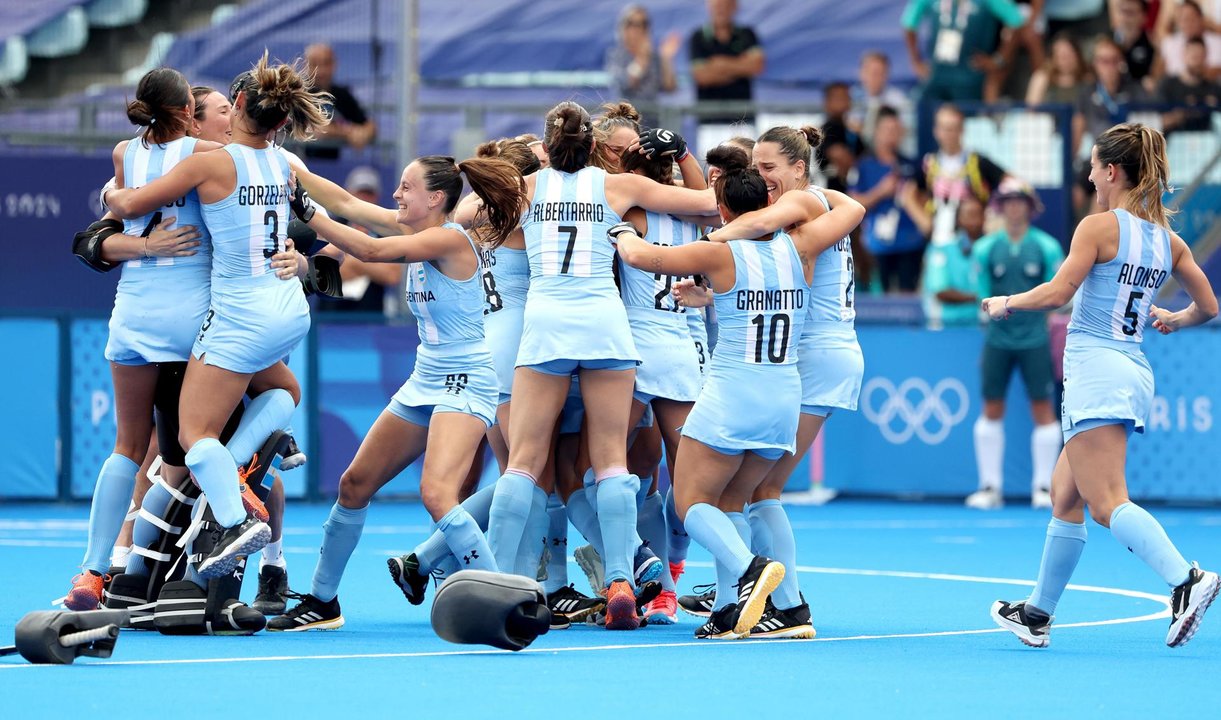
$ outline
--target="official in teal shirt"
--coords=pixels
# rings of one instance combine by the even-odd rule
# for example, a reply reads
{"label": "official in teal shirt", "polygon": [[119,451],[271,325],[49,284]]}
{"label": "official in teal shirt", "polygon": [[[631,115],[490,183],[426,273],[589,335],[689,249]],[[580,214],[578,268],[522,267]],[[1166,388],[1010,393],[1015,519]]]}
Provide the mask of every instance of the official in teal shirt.
{"label": "official in teal shirt", "polygon": [[[997,50],[1001,26],[1016,28],[1024,24],[1024,19],[1014,0],[909,0],[901,17],[913,66],[919,75],[927,81],[921,99],[952,101],[982,99],[984,74],[973,67],[972,61],[979,55],[990,55]],[[925,16],[931,18],[927,56],[921,57],[917,32]]]}
{"label": "official in teal shirt", "polygon": [[[1032,460],[1031,504],[1041,508],[1050,507],[1051,474],[1061,447],[1060,426],[1052,407],[1053,373],[1046,313],[1024,313],[1013,316],[1019,323],[988,323],[981,361],[984,408],[974,427],[979,489],[966,499],[968,507],[990,510],[1003,504],[1004,413],[1008,384],[1016,368],[1021,373],[1035,426],[1030,440]],[[973,250],[979,283],[979,298],[1022,293],[1050,280],[1065,257],[1059,242],[1029,223],[1042,207],[1033,189],[1011,178],[1003,181],[992,199],[1004,220],[1004,228],[980,239]]]}

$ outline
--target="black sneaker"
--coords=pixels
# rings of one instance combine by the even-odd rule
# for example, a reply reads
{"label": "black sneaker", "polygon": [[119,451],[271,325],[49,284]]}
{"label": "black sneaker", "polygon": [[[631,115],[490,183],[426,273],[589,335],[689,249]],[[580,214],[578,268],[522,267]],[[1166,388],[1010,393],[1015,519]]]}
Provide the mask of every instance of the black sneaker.
{"label": "black sneaker", "polygon": [[1055,618],[1035,608],[1027,606],[1026,601],[1012,603],[1005,601],[996,601],[992,606],[990,614],[997,625],[1013,633],[1025,644],[1031,647],[1042,648],[1050,645],[1050,626]]}
{"label": "black sneaker", "polygon": [[680,608],[689,614],[700,617],[709,617],[715,604],[716,594],[716,587],[715,583],[703,585],[698,585],[694,587],[695,594],[680,596],[677,601]]}
{"label": "black sneaker", "polygon": [[408,601],[415,606],[423,603],[430,575],[420,573],[418,559],[415,552],[404,556],[389,558],[387,564],[391,577]]}
{"label": "black sneaker", "polygon": [[337,597],[328,602],[321,601],[311,595],[303,595],[300,603],[285,614],[273,618],[267,622],[267,631],[298,632],[312,630],[331,630],[340,628],[345,624]]}
{"label": "black sneaker", "polygon": [[563,615],[570,621],[580,621],[606,604],[603,598],[586,596],[570,584],[554,591],[547,596],[547,605],[554,615]]}
{"label": "black sneaker", "polygon": [[1220,583],[1216,573],[1201,570],[1194,562],[1187,581],[1173,589],[1171,597],[1172,619],[1166,641],[1168,647],[1178,647],[1186,644],[1196,632],[1206,611],[1217,595]]}
{"label": "black sneaker", "polygon": [[785,570],[782,564],[762,556],[755,556],[746,570],[739,579],[737,604],[739,609],[739,615],[733,630],[740,636],[748,635],[761,618],[766,606],[767,599],[784,578]]}
{"label": "black sneaker", "polygon": [[287,435],[287,444],[283,451],[281,456],[280,467],[281,471],[286,471],[298,468],[307,462],[307,457],[300,448],[292,435]]}
{"label": "black sneaker", "polygon": [[283,614],[286,609],[286,600],[289,589],[286,569],[273,565],[265,565],[259,569],[257,596],[250,607],[267,616],[277,616]]}
{"label": "black sneaker", "polygon": [[738,619],[738,606],[735,602],[710,613],[708,620],[695,631],[694,638],[699,639],[723,639],[730,640],[739,638],[740,634],[733,629]]}
{"label": "black sneaker", "polygon": [[262,549],[271,539],[271,529],[266,523],[249,516],[242,522],[224,530],[211,552],[198,563],[196,570],[201,578],[208,579],[226,576],[233,572],[241,559]]}
{"label": "black sneaker", "polygon": [[750,631],[750,638],[798,638],[807,639],[814,638],[816,634],[811,622],[811,614],[808,604],[804,603],[789,609],[779,609],[769,602],[764,614],[760,620]]}

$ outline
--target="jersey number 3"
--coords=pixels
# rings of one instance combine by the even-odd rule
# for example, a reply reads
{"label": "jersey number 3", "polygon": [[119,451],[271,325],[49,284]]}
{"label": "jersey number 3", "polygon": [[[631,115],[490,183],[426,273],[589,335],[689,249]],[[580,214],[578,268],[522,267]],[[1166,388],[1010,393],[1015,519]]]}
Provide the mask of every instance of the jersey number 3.
{"label": "jersey number 3", "polygon": [[275,211],[267,210],[264,216],[264,227],[270,226],[269,235],[268,239],[270,243],[270,247],[263,249],[263,255],[265,258],[270,259],[280,251],[279,238],[278,232],[279,220],[278,214]]}

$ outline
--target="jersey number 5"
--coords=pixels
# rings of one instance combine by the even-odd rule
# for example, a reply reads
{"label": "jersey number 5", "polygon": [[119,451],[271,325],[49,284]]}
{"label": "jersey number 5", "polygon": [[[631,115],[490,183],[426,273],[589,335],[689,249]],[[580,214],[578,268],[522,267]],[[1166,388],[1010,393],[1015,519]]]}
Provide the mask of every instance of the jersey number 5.
{"label": "jersey number 5", "polygon": [[1124,334],[1128,336],[1134,336],[1137,332],[1137,325],[1139,321],[1139,315],[1137,309],[1133,306],[1143,298],[1144,292],[1134,291],[1130,293],[1126,309],[1124,315],[1125,322],[1121,329]]}

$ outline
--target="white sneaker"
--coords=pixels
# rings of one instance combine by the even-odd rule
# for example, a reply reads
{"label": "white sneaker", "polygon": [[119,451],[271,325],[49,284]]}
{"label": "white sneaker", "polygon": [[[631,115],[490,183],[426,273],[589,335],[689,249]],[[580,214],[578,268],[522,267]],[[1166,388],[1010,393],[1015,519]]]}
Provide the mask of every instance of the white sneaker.
{"label": "white sneaker", "polygon": [[1051,494],[1049,490],[1032,490],[1031,504],[1032,508],[1041,509],[1052,508],[1052,502]]}
{"label": "white sneaker", "polygon": [[1187,581],[1173,589],[1171,597],[1172,619],[1165,643],[1171,647],[1178,647],[1187,643],[1195,633],[1207,609],[1216,597],[1221,586],[1221,580],[1216,573],[1201,570],[1194,562]]}
{"label": "white sneaker", "polygon": [[604,568],[602,560],[594,548],[590,544],[577,548],[574,552],[574,558],[578,565],[586,574],[593,592],[601,597],[605,597],[606,589],[604,585]]}
{"label": "white sneaker", "polygon": [[1003,505],[1003,498],[997,489],[986,488],[977,491],[968,496],[965,501],[965,506],[974,509],[985,510],[1000,509]]}

